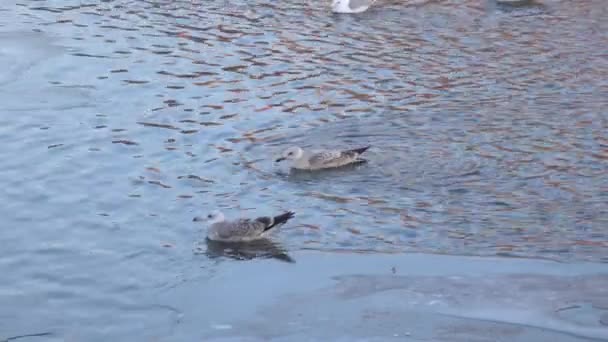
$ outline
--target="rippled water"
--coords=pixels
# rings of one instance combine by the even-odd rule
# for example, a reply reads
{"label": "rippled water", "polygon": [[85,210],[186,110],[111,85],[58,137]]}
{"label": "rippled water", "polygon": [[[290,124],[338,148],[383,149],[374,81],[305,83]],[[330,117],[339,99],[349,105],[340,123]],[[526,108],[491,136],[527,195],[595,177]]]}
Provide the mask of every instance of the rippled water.
{"label": "rippled water", "polygon": [[[77,322],[132,320],[178,319],[176,313],[161,305],[138,306],[142,289],[164,289],[196,277],[210,277],[210,251],[201,240],[203,230],[191,222],[193,216],[221,206],[231,217],[293,209],[298,216],[276,236],[279,250],[295,252],[302,249],[383,252],[426,252],[451,254],[508,255],[606,262],[608,243],[608,105],[608,10],[603,1],[546,1],[519,6],[470,1],[386,1],[359,16],[332,15],[324,1],[79,1],[21,1],[0,5],[0,60],[5,69],[0,75],[0,160],[1,233],[0,270],[4,277],[0,293],[10,299],[7,305],[28,306],[28,311],[0,312],[0,322],[11,315],[11,329],[31,328],[31,317],[45,317],[61,327]],[[372,145],[366,165],[350,170],[295,175],[272,163],[272,157],[290,144],[319,147]],[[65,306],[97,308],[62,316],[58,311]],[[98,333],[119,334],[133,327],[116,325],[113,329],[100,327]],[[117,306],[129,317],[114,317]],[[92,279],[100,279],[92,295]],[[36,307],[39,300],[49,300],[48,305]],[[122,293],[110,299],[104,293]]]}

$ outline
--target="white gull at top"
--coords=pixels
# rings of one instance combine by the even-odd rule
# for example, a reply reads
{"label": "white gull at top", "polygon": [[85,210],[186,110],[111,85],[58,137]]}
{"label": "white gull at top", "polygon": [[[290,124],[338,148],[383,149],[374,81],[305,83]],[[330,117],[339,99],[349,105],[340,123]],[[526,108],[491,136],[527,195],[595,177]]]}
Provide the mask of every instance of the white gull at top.
{"label": "white gull at top", "polygon": [[209,225],[207,233],[207,238],[211,240],[217,241],[236,242],[251,241],[264,238],[271,229],[282,225],[295,216],[293,212],[289,211],[277,216],[262,216],[254,219],[246,218],[241,218],[230,221],[226,220],[224,214],[216,210],[204,217],[195,217],[192,221],[207,221]]}
{"label": "white gull at top", "polygon": [[377,0],[332,0],[331,8],[333,12],[340,13],[360,13],[365,11]]}
{"label": "white gull at top", "polygon": [[280,157],[276,159],[276,162],[280,162],[284,160],[291,160],[292,162],[291,168],[302,170],[317,170],[340,167],[351,164],[365,162],[366,160],[359,157],[371,146],[366,146],[361,148],[346,150],[320,150],[306,151],[299,147],[294,146],[285,150]]}

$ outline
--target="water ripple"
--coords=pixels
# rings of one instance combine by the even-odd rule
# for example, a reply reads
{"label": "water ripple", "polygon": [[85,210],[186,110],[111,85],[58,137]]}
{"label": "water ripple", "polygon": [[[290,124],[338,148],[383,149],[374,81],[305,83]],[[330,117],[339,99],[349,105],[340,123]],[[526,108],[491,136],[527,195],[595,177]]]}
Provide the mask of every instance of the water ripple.
{"label": "water ripple", "polygon": [[[131,289],[130,275],[135,269],[150,275],[151,287],[172,284],[187,271],[177,260],[192,257],[192,241],[200,232],[190,224],[192,215],[215,207],[230,208],[231,215],[294,209],[298,214],[293,226],[282,231],[278,237],[287,251],[306,249],[378,252],[420,251],[438,253],[517,256],[607,262],[608,141],[607,133],[608,55],[599,47],[608,45],[607,9],[601,1],[528,3],[520,7],[492,6],[476,1],[386,1],[360,16],[332,16],[326,3],[297,1],[169,1],[165,0],[93,2],[19,0],[20,5],[0,13],[0,59],[7,68],[0,78],[2,94],[0,187],[5,204],[0,212],[8,229],[1,234],[12,254],[1,265],[25,265],[6,279],[13,286],[21,279],[36,279],[25,287],[42,296],[58,282],[57,274],[78,273],[84,269],[65,261],[85,259],[92,273],[73,279],[73,290],[83,292],[81,283],[105,279],[103,264],[116,265],[115,276],[95,298],[76,299],[63,292],[54,292],[60,301],[79,300],[116,306],[131,305],[117,289]],[[271,161],[286,146],[294,144],[306,147],[352,147],[370,144],[369,164],[345,172],[291,175]],[[24,322],[51,316],[61,308],[56,305],[33,312]],[[65,266],[52,272],[33,273],[34,261]],[[128,329],[112,318],[118,334]],[[35,251],[35,260],[26,262],[27,252]],[[173,319],[159,311],[158,321]]]}

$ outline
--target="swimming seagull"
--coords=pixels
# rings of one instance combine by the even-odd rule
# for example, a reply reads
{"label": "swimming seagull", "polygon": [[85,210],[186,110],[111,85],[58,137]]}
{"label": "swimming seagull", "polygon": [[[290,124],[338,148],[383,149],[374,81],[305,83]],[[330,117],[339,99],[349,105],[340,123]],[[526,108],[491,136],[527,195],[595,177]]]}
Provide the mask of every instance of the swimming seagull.
{"label": "swimming seagull", "polygon": [[360,13],[365,11],[377,0],[332,0],[331,8],[333,12],[340,13]]}
{"label": "swimming seagull", "polygon": [[265,237],[272,228],[282,225],[295,216],[294,212],[289,211],[277,216],[272,217],[264,216],[253,219],[243,218],[231,221],[227,221],[221,211],[215,210],[204,218],[196,217],[192,220],[196,222],[202,221],[206,221],[210,224],[207,234],[207,238],[214,241],[235,242],[239,241],[243,242],[257,240]]}
{"label": "swimming seagull", "polygon": [[355,163],[361,163],[367,161],[359,156],[371,147],[369,146],[348,150],[328,150],[306,151],[302,150],[300,147],[294,146],[293,147],[287,148],[277,160],[276,158],[276,162],[280,162],[284,160],[293,160],[291,168],[302,170],[318,170],[339,167]]}

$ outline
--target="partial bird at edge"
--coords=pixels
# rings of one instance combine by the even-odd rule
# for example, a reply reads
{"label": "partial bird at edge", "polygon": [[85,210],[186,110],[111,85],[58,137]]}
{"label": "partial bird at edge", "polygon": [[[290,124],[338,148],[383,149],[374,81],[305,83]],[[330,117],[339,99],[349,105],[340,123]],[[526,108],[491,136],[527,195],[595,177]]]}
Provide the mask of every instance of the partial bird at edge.
{"label": "partial bird at edge", "polygon": [[333,12],[338,13],[349,13],[347,14],[361,13],[367,10],[370,6],[376,2],[376,0],[332,0],[331,8]]}

